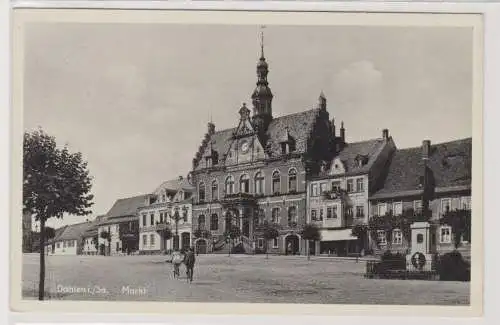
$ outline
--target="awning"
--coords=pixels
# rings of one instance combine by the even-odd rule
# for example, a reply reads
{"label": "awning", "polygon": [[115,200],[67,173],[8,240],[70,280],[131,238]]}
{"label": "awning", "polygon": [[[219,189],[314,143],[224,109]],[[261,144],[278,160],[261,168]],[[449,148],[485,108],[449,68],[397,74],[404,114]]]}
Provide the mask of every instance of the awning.
{"label": "awning", "polygon": [[321,237],[321,241],[338,241],[353,240],[357,240],[359,239],[351,234],[352,230],[349,228],[346,229],[324,230],[320,230]]}

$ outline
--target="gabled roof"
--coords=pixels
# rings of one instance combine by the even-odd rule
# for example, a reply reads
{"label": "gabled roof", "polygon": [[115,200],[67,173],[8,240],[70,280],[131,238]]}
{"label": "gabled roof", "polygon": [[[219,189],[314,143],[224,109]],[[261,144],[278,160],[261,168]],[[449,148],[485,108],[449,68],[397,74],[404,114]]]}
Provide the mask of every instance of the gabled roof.
{"label": "gabled roof", "polygon": [[[472,138],[467,138],[459,140],[432,145],[431,144],[429,156],[428,165],[433,174],[436,190],[446,188],[453,189],[470,189],[471,181],[472,145]],[[421,191],[420,178],[423,174],[423,170],[422,147],[409,148],[397,150],[392,157],[387,175],[382,188],[374,194],[371,198],[379,198],[405,195],[405,193],[418,193]]]}
{"label": "gabled roof", "polygon": [[[285,129],[289,130],[287,136],[291,137],[295,142],[295,152],[300,154],[306,152],[307,148],[307,143],[320,109],[312,109],[301,112],[273,118],[268,127],[267,132],[267,143],[262,144],[266,149],[267,154],[272,158],[281,156],[281,144]],[[222,160],[229,150],[233,136],[237,129],[236,127],[215,132],[210,138],[210,142],[213,150],[217,152]]]}
{"label": "gabled roof", "polygon": [[139,207],[144,205],[147,197],[149,197],[149,193],[145,195],[141,195],[122,199],[118,199],[106,215],[106,220],[131,216],[135,216],[136,212]]}
{"label": "gabled roof", "polygon": [[[367,141],[355,142],[346,144],[344,148],[334,158],[334,160],[337,159],[341,160],[344,165],[346,169],[346,173],[355,172],[359,173],[368,172],[386,143],[386,141],[382,139],[372,139]],[[360,158],[367,159],[366,163],[362,166],[357,165]]]}
{"label": "gabled roof", "polygon": [[161,189],[165,189],[168,191],[175,192],[175,193],[182,189],[182,190],[187,191],[194,191],[194,186],[190,185],[187,178],[183,177],[181,180],[180,178],[164,181],[155,191],[155,192],[159,191]]}
{"label": "gabled roof", "polygon": [[59,240],[58,238],[59,238],[68,226],[66,225],[59,228],[55,229],[54,233],[55,233],[54,237],[51,239],[47,240],[47,241],[46,245],[51,244]]}
{"label": "gabled roof", "polygon": [[92,237],[98,234],[98,225],[104,221],[106,217],[106,215],[99,215],[92,221],[88,229],[85,231],[84,236],[85,237]]}
{"label": "gabled roof", "polygon": [[85,233],[93,223],[86,221],[81,223],[69,225],[64,226],[55,230],[55,237],[49,241],[49,244],[55,242],[63,241],[68,240],[78,240],[82,238]]}

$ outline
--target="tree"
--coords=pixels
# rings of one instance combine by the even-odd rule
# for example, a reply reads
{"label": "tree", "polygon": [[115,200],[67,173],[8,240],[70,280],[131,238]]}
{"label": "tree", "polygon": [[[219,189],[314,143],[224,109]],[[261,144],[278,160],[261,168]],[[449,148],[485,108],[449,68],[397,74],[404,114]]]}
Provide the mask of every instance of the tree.
{"label": "tree", "polygon": [[91,214],[90,208],[93,204],[93,196],[90,192],[92,184],[92,180],[87,169],[87,163],[83,160],[81,152],[71,153],[67,147],[58,148],[54,137],[48,135],[40,129],[31,133],[25,132],[23,147],[23,213],[28,212],[33,214],[36,220],[40,222],[40,263],[39,286],[39,300],[43,300],[45,289],[45,241],[46,221],[51,218],[57,218],[62,219],[64,214],[69,214],[82,216]]}
{"label": "tree", "polygon": [[440,224],[445,224],[451,227],[451,230],[453,234],[454,246],[456,250],[460,246],[462,235],[470,236],[471,232],[471,210],[465,209],[459,209],[457,210],[447,210],[440,220]]}
{"label": "tree", "polygon": [[403,213],[399,215],[394,215],[392,210],[388,211],[385,215],[379,216],[374,216],[370,218],[368,224],[368,228],[370,235],[376,242],[378,247],[380,245],[380,239],[377,233],[380,230],[384,231],[388,247],[391,247],[393,231],[396,229],[400,229],[403,235],[406,239],[409,239],[411,235],[411,225],[417,218],[414,213],[412,209],[404,210]]}
{"label": "tree", "polygon": [[364,249],[367,241],[368,235],[368,226],[364,224],[355,224],[351,231],[351,235],[357,237],[358,239],[357,241],[360,252]]}
{"label": "tree", "polygon": [[268,259],[269,247],[268,249],[269,241],[279,237],[279,227],[278,225],[273,223],[269,223],[265,221],[262,227],[262,230],[263,236],[265,240],[266,254],[266,259]]}
{"label": "tree", "polygon": [[224,235],[226,239],[230,241],[231,245],[229,251],[229,255],[230,257],[231,249],[233,249],[234,240],[242,235],[239,227],[235,225],[231,225],[230,229],[226,231]]}
{"label": "tree", "polygon": [[309,243],[309,241],[313,241],[315,242],[320,240],[321,239],[321,235],[318,227],[314,224],[306,224],[303,229],[302,232],[302,237],[305,241],[306,239],[307,247],[307,252],[308,260],[310,260]]}

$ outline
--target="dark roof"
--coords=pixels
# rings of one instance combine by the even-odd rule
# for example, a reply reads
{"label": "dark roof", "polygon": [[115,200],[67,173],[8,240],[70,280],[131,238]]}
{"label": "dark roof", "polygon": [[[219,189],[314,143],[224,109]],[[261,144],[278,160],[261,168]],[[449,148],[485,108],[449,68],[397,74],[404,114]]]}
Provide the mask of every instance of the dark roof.
{"label": "dark roof", "polygon": [[[454,141],[432,145],[430,151],[428,165],[433,174],[436,190],[445,188],[464,189],[470,189],[471,179],[472,145],[472,138],[468,138]],[[382,188],[375,193],[371,198],[378,198],[409,194],[413,193],[417,194],[421,191],[420,182],[420,178],[423,174],[422,146],[413,148],[400,149],[396,151],[391,159],[388,172]]]}
{"label": "dark roof", "polygon": [[53,238],[48,240],[46,244],[51,244],[59,240],[58,238],[59,238],[68,226],[67,225],[59,228],[55,229],[55,234]]}
{"label": "dark roof", "polygon": [[132,216],[136,216],[136,212],[139,207],[144,205],[147,197],[149,197],[149,193],[145,195],[141,195],[122,199],[118,199],[106,215],[106,220],[117,218]]}
{"label": "dark roof", "polygon": [[[296,153],[304,153],[307,149],[307,143],[314,124],[321,109],[312,109],[301,112],[274,118],[270,123],[267,130],[268,139],[266,144],[262,145],[267,148],[267,152],[271,158],[281,156],[281,142],[284,136],[290,136],[295,141]],[[210,140],[213,150],[217,152],[222,159],[229,149],[232,142],[232,137],[237,128],[231,128],[218,131],[211,135]]]}

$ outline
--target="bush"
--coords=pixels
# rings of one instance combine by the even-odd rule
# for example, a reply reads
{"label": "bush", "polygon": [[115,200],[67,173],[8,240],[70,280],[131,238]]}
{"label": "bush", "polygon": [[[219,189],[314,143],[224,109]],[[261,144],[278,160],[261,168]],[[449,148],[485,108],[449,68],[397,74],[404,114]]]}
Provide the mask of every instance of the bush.
{"label": "bush", "polygon": [[461,254],[457,251],[452,251],[454,252],[447,253],[439,257],[436,262],[436,269],[439,275],[441,281],[470,281],[470,264],[464,260]]}
{"label": "bush", "polygon": [[390,251],[386,251],[381,257],[381,261],[379,265],[383,270],[406,270],[406,256],[403,255],[399,253],[392,254]]}

